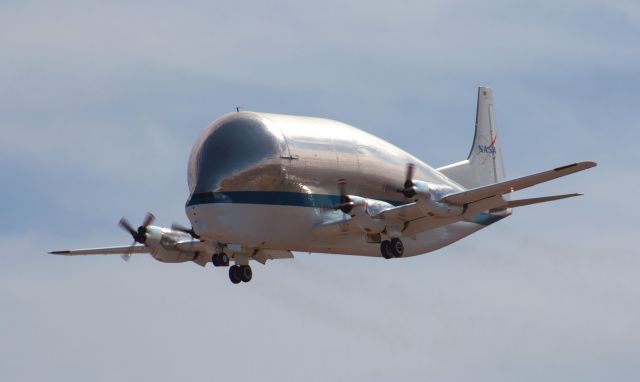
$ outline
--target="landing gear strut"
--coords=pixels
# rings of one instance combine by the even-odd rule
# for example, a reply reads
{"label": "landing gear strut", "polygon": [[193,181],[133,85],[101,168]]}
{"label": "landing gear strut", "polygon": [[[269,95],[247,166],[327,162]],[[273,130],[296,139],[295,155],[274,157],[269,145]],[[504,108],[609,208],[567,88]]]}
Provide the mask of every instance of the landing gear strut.
{"label": "landing gear strut", "polygon": [[401,240],[397,238],[393,238],[390,240],[385,240],[381,242],[380,250],[382,255],[386,259],[390,259],[393,257],[401,257],[404,252],[404,246]]}
{"label": "landing gear strut", "polygon": [[237,284],[241,282],[249,282],[252,278],[252,271],[250,265],[234,265],[229,268],[229,277],[232,283]]}

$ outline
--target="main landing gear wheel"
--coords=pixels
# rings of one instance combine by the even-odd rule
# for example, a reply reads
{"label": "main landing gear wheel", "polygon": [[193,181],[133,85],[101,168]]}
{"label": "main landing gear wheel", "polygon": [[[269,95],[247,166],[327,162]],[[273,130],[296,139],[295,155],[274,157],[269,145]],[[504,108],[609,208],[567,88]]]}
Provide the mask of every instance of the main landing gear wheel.
{"label": "main landing gear wheel", "polygon": [[404,246],[401,240],[397,238],[394,238],[390,240],[385,240],[381,242],[380,248],[382,256],[386,259],[390,259],[393,257],[401,257],[404,252]]}
{"label": "main landing gear wheel", "polygon": [[391,248],[391,243],[389,240],[385,240],[381,242],[380,249],[382,256],[386,259],[391,259],[393,256]]}
{"label": "main landing gear wheel", "polygon": [[217,253],[213,254],[212,258],[212,262],[214,266],[218,267],[219,266],[228,266],[229,264],[229,258],[227,254],[223,252],[221,253]]}
{"label": "main landing gear wheel", "polygon": [[250,266],[248,265],[242,265],[244,266],[240,266],[240,271],[241,279],[243,282],[247,282],[251,281],[252,277],[252,270]]}
{"label": "main landing gear wheel", "polygon": [[252,271],[249,265],[234,265],[229,268],[229,277],[232,283],[237,284],[241,282],[247,282],[251,281],[252,277]]}
{"label": "main landing gear wheel", "polygon": [[229,268],[229,277],[231,281],[233,284],[237,284],[241,282],[242,281],[241,277],[241,273],[240,266],[236,265],[234,265]]}
{"label": "main landing gear wheel", "polygon": [[391,255],[392,254],[396,257],[400,257],[403,255],[404,251],[404,246],[401,240],[397,238],[393,238],[390,242]]}

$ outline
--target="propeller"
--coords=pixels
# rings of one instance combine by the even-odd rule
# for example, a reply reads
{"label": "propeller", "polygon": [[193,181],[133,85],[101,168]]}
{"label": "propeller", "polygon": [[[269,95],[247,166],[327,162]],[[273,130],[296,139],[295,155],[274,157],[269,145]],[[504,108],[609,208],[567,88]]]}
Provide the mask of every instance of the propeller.
{"label": "propeller", "polygon": [[406,198],[410,198],[416,196],[416,191],[414,187],[413,178],[415,170],[415,165],[411,163],[408,163],[405,181],[402,189],[397,189],[396,191],[403,194]]}
{"label": "propeller", "polygon": [[200,237],[195,232],[193,228],[188,228],[178,223],[173,223],[171,227],[171,229],[177,231],[186,233],[190,235],[195,239],[199,239]]}
{"label": "propeller", "polygon": [[[126,230],[132,237],[134,241],[131,245],[132,249],[136,243],[144,244],[146,240],[147,228],[155,219],[154,215],[151,213],[147,213],[142,225],[137,228],[137,230],[133,228],[130,222],[124,217],[120,219],[119,224],[122,228]],[[131,256],[131,252],[122,255],[123,260],[128,261]]]}
{"label": "propeller", "polygon": [[345,179],[341,179],[337,182],[340,194],[340,204],[334,207],[335,210],[340,209],[344,214],[349,214],[353,208],[355,204],[351,200],[347,194],[347,184]]}
{"label": "propeller", "polygon": [[119,225],[130,233],[134,240],[134,243],[137,242],[141,244],[144,244],[146,240],[147,226],[149,226],[155,219],[154,215],[148,212],[143,223],[143,224],[136,229],[134,229],[127,219],[123,217],[119,222]]}

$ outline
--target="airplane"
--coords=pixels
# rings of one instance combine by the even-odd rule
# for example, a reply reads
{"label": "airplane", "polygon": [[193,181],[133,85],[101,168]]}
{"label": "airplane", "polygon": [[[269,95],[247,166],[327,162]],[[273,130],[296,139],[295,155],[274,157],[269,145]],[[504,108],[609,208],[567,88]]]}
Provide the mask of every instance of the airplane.
{"label": "airplane", "polygon": [[228,267],[229,278],[233,284],[250,281],[253,275],[250,260],[264,264],[269,260],[293,258],[293,252],[325,253],[375,257],[390,259],[416,256],[442,248],[511,215],[514,208],[582,195],[576,193],[512,200],[511,193],[538,184],[594,167],[597,163],[589,161],[574,163],[507,181],[496,127],[492,89],[479,86],[474,140],[467,159],[435,169],[403,150],[375,136],[347,124],[329,119],[239,111],[222,116],[210,124],[197,139],[190,155],[188,166],[189,195],[184,209],[192,227],[174,224],[169,228],[152,225],[155,218],[150,212],[139,227],[135,228],[123,217],[118,224],[133,237],[133,244],[126,246],[58,251],[49,252],[58,255],[120,254],[127,261],[132,254],[149,253],[159,262],[176,263],[191,261],[203,267],[210,262],[216,267]]}

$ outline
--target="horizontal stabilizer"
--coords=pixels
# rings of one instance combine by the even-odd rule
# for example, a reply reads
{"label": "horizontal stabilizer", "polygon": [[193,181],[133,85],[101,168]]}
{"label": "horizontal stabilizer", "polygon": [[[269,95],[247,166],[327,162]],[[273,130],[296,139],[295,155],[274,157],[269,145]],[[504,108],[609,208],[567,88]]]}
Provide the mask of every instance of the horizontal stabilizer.
{"label": "horizontal stabilizer", "polygon": [[476,188],[465,191],[452,194],[446,196],[441,200],[456,205],[464,205],[495,196],[499,196],[520,190],[541,183],[594,167],[598,164],[594,162],[587,161],[573,164],[560,167],[547,171],[515,179]]}
{"label": "horizontal stabilizer", "polygon": [[578,196],[582,196],[582,194],[576,193],[571,194],[557,195],[552,196],[532,198],[516,200],[508,201],[505,207],[508,208],[513,208],[525,206],[535,204],[548,202]]}
{"label": "horizontal stabilizer", "polygon": [[111,247],[99,248],[81,249],[71,250],[55,251],[49,252],[50,254],[71,256],[80,255],[109,255],[118,254],[123,255],[134,253],[148,253],[150,252],[148,248],[144,246],[126,246],[122,247]]}

